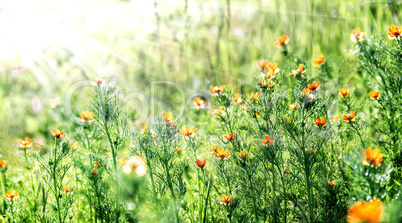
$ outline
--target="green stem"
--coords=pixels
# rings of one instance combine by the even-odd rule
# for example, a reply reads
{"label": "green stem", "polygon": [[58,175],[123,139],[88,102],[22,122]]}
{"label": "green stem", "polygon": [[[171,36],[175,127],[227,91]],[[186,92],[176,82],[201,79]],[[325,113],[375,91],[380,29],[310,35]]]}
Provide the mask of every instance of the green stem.
{"label": "green stem", "polygon": [[164,165],[167,179],[169,188],[171,193],[174,204],[174,210],[175,214],[176,222],[179,222],[179,217],[177,207],[177,202],[173,187],[173,185],[170,174],[167,161],[165,160],[163,163]]}
{"label": "green stem", "polygon": [[275,167],[273,162],[272,165],[272,184],[273,200],[274,214],[273,218],[274,216],[274,221],[272,222],[279,222],[278,219],[278,211],[276,195],[276,180]]}
{"label": "green stem", "polygon": [[115,183],[116,195],[115,193],[116,199],[115,205],[116,217],[115,222],[118,223],[119,221],[120,210],[119,199],[119,187],[117,174],[117,170],[116,153],[115,148],[111,138],[110,132],[108,126],[108,122],[106,121],[104,125],[105,131],[111,148],[113,164],[115,179]]}
{"label": "green stem", "polygon": [[59,192],[57,184],[56,174],[56,170],[57,162],[56,164],[57,158],[57,138],[55,138],[54,152],[53,169],[53,176],[54,189],[54,193],[56,200],[57,209],[59,222],[62,223],[62,220],[60,208],[60,203]]}

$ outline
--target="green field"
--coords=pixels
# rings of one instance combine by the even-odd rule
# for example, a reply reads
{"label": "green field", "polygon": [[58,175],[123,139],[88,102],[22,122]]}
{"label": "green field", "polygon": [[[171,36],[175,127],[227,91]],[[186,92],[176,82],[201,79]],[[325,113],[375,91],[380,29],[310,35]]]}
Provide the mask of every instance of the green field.
{"label": "green field", "polygon": [[[401,204],[402,162],[401,132],[402,40],[388,38],[389,26],[401,27],[402,1],[312,0],[172,0],[30,1],[18,0],[0,3],[0,141],[1,179],[0,213],[4,222],[321,222],[354,222],[346,215],[351,215],[352,205],[359,201],[372,203],[375,197],[382,201],[381,220],[371,222],[402,222]],[[261,60],[277,63],[280,70],[275,77],[269,77],[269,68],[259,70],[256,62]],[[367,34],[358,44],[351,41],[351,32],[358,27]],[[371,158],[366,153],[368,147],[381,149],[381,161]],[[197,128],[195,136],[188,139],[179,132],[185,126]],[[300,64],[307,70],[304,77],[290,75]],[[280,48],[273,44],[285,33],[290,41]],[[52,136],[52,128],[66,131],[68,136],[58,139]],[[207,102],[205,109],[196,109],[194,101],[198,96]],[[227,87],[217,96],[211,95],[210,85]],[[305,88],[314,81],[320,82],[320,89],[306,93]],[[344,116],[353,110],[357,119],[346,123]],[[320,56],[325,56],[325,63],[315,67],[312,61]],[[25,149],[19,141],[26,137],[33,139]],[[361,208],[360,212],[368,216],[379,210]],[[173,122],[166,121],[162,116],[164,112],[173,114]],[[19,192],[15,200],[6,196],[11,189]],[[234,133],[235,141],[223,140],[222,135]],[[105,78],[107,85],[95,84],[93,78]],[[85,111],[94,112],[85,122],[80,114]],[[274,136],[274,143],[260,143],[267,136]],[[259,100],[250,99],[250,92],[260,92]],[[379,97],[370,98],[369,91],[379,90]],[[346,97],[339,96],[339,89],[349,89]],[[207,159],[205,169],[194,162]],[[325,118],[325,127],[317,123],[316,118]],[[223,201],[223,194],[234,197],[233,201]],[[241,102],[234,101],[235,93],[241,94]],[[146,169],[143,175],[137,171],[137,165]],[[212,152],[213,145],[225,149]],[[226,159],[216,159],[228,153],[232,155]],[[333,120],[336,114],[341,124]],[[131,162],[130,157],[142,157]],[[327,185],[334,180],[335,186]],[[144,129],[147,122],[150,130]]]}

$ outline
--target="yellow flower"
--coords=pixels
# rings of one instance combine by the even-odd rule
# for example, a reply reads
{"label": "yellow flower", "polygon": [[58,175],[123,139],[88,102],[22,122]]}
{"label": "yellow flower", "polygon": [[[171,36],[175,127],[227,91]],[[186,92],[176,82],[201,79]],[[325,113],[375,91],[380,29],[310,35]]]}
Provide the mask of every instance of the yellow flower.
{"label": "yellow flower", "polygon": [[344,88],[343,89],[339,89],[339,94],[342,98],[347,97],[348,97],[349,93],[349,90],[348,90]]}
{"label": "yellow flower", "polygon": [[31,144],[32,140],[30,138],[26,137],[24,138],[26,139],[20,139],[20,147],[26,149],[31,147]]}
{"label": "yellow flower", "polygon": [[356,30],[353,30],[351,34],[351,41],[357,43],[363,41],[366,36],[366,33],[362,32],[360,28],[356,28]]}
{"label": "yellow flower", "polygon": [[373,90],[375,91],[370,91],[369,94],[370,98],[375,100],[379,98],[380,95],[378,90]]}
{"label": "yellow flower", "polygon": [[249,94],[246,94],[247,99],[252,102],[253,101],[257,101],[260,97],[260,96],[259,92],[253,93],[255,92],[251,92],[249,96]]}
{"label": "yellow flower", "polygon": [[319,66],[325,62],[325,57],[323,56],[319,56],[319,57],[313,60],[313,64],[316,66]]}
{"label": "yellow flower", "polygon": [[69,140],[69,145],[71,149],[77,149],[78,147],[78,143],[75,141],[71,140],[70,142]]}
{"label": "yellow flower", "polygon": [[225,108],[221,106],[220,108],[219,106],[219,110],[212,110],[212,112],[215,116],[216,117],[221,117],[226,116]]}
{"label": "yellow flower", "polygon": [[278,38],[278,40],[274,42],[274,45],[278,47],[279,48],[283,46],[284,45],[288,44],[289,40],[289,39],[285,34],[283,35],[282,36]]}
{"label": "yellow flower", "polygon": [[170,124],[173,123],[174,119],[172,113],[168,113],[164,112],[163,115],[163,117],[166,122],[166,123]]}
{"label": "yellow flower", "polygon": [[69,186],[65,187],[63,187],[63,191],[67,194],[71,192],[72,190],[73,189]]}
{"label": "yellow flower", "polygon": [[185,139],[187,139],[191,138],[195,136],[195,131],[198,129],[194,129],[194,127],[189,128],[188,126],[185,126],[180,130],[183,135]]}
{"label": "yellow flower", "polygon": [[380,166],[384,156],[384,154],[381,154],[380,150],[377,148],[373,151],[370,147],[365,150],[363,148],[362,152],[364,156],[363,159],[363,163],[364,165],[373,167],[376,166]]}
{"label": "yellow flower", "polygon": [[260,77],[260,84],[262,88],[266,88],[268,89],[274,86],[275,84],[274,82],[269,79],[268,80],[264,78]]}
{"label": "yellow flower", "polygon": [[147,122],[146,124],[141,126],[141,134],[146,134],[148,132],[149,128],[149,126]]}
{"label": "yellow flower", "polygon": [[66,134],[64,131],[61,131],[61,132],[57,129],[53,129],[52,127],[52,135],[57,139],[63,138]]}
{"label": "yellow flower", "polygon": [[18,197],[18,192],[15,190],[11,190],[6,193],[6,198],[12,200]]}
{"label": "yellow flower", "polygon": [[372,200],[367,202],[361,201],[357,202],[353,205],[352,205],[348,211],[347,220],[348,223],[357,223],[362,222],[375,223],[379,223],[381,219],[381,216],[383,211],[383,207],[380,200],[376,198]]}
{"label": "yellow flower", "polygon": [[264,69],[269,72],[272,71],[273,74],[275,74],[279,72],[280,70],[278,68],[278,64],[276,63],[270,64],[272,63],[270,63],[266,60],[260,60],[262,61],[257,61],[257,66],[259,70],[263,70]]}
{"label": "yellow flower", "polygon": [[230,154],[228,149],[224,150],[223,148],[221,149],[218,148],[218,146],[213,146],[211,149],[216,157],[219,159],[226,159],[230,157],[232,155]]}
{"label": "yellow flower", "polygon": [[124,158],[119,159],[118,163],[121,165],[124,165],[126,161],[126,158],[122,157]]}
{"label": "yellow flower", "polygon": [[236,93],[233,99],[234,104],[237,105],[241,103],[242,101],[241,94],[240,93]]}
{"label": "yellow flower", "polygon": [[304,66],[303,64],[300,64],[298,68],[298,69],[291,71],[293,72],[288,75],[291,75],[296,78],[297,77],[303,78],[305,76],[302,74],[306,73],[306,69],[305,71]]}
{"label": "yellow flower", "polygon": [[293,104],[289,105],[289,109],[292,111],[297,108],[297,103],[296,100]]}
{"label": "yellow flower", "polygon": [[398,30],[398,27],[394,25],[393,25],[387,29],[389,30],[388,35],[389,39],[395,39],[399,40],[401,36],[402,32],[402,25]]}
{"label": "yellow flower", "polygon": [[331,119],[329,120],[335,124],[339,124],[340,120],[340,118],[336,115],[335,114],[334,118],[329,118]]}

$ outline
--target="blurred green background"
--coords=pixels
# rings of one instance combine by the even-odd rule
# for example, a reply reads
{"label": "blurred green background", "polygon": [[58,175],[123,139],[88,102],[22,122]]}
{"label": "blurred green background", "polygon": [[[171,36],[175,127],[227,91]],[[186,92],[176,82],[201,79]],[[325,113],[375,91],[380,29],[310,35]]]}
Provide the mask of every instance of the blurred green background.
{"label": "blurred green background", "polygon": [[[366,83],[361,83],[354,56],[345,50],[350,43],[350,31],[358,27],[369,34],[376,32],[386,34],[387,28],[393,24],[400,25],[401,1],[381,2],[377,1],[279,0],[139,0],[114,1],[110,0],[91,1],[87,0],[39,1],[17,0],[0,2],[0,101],[0,151],[2,156],[11,157],[18,144],[17,138],[28,136],[33,138],[37,148],[44,144],[51,128],[70,129],[75,121],[68,116],[78,116],[83,111],[89,109],[90,96],[93,89],[89,86],[92,75],[105,77],[109,80],[114,80],[124,92],[123,99],[124,105],[128,110],[137,109],[131,118],[137,122],[144,122],[153,111],[151,103],[156,102],[155,111],[169,111],[178,113],[192,103],[193,96],[208,94],[209,85],[229,84],[244,93],[252,89],[251,84],[257,72],[255,60],[264,59],[278,63],[284,73],[294,68],[283,67],[281,63],[281,51],[272,43],[283,34],[289,35],[288,49],[295,57],[310,60],[323,55],[334,70],[331,76],[320,78],[334,81],[340,86],[362,88]],[[169,81],[167,83],[155,85],[155,81]]]}

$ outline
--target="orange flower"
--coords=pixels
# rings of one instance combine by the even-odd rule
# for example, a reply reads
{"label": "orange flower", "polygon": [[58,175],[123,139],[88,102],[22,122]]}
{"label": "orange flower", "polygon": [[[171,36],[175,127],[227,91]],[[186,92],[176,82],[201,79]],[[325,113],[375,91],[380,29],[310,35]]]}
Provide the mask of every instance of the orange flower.
{"label": "orange flower", "polygon": [[61,132],[57,129],[53,129],[52,127],[52,135],[57,139],[63,138],[66,134],[64,131],[61,131]]}
{"label": "orange flower", "polygon": [[366,33],[362,32],[360,28],[356,28],[356,30],[353,30],[351,34],[351,41],[357,43],[363,41],[363,40],[366,36]]}
{"label": "orange flower", "polygon": [[370,147],[365,150],[363,148],[362,152],[364,156],[363,159],[363,163],[364,165],[373,167],[376,166],[380,166],[384,156],[384,154],[381,154],[379,149],[377,148],[373,151]]}
{"label": "orange flower", "polygon": [[92,74],[93,84],[93,85],[98,86],[106,86],[106,79],[105,79],[101,77],[96,77],[93,75]]}
{"label": "orange flower", "polygon": [[261,143],[264,145],[273,144],[274,143],[273,138],[274,137],[270,137],[268,134],[267,136],[266,134],[265,139],[261,139]]}
{"label": "orange flower", "polygon": [[232,155],[230,154],[228,149],[224,150],[223,148],[221,149],[220,150],[217,146],[213,146],[212,148],[213,152],[218,159],[226,159],[230,157]]}
{"label": "orange flower", "polygon": [[210,91],[211,91],[213,96],[217,96],[224,91],[224,90],[226,86],[227,85],[215,86],[215,87],[211,85],[210,87]]}
{"label": "orange flower", "polygon": [[287,169],[285,169],[284,172],[284,174],[289,174],[291,172]]}
{"label": "orange flower", "polygon": [[6,198],[12,200],[18,197],[18,192],[15,190],[10,190],[10,191],[6,193]]}
{"label": "orange flower", "polygon": [[312,153],[316,152],[316,151],[313,147],[309,147],[308,150],[311,154]]}
{"label": "orange flower", "polygon": [[228,141],[231,141],[235,139],[233,138],[235,138],[233,133],[230,133],[222,136]]}
{"label": "orange flower", "polygon": [[206,164],[207,159],[205,157],[204,161],[200,161],[199,159],[195,161],[196,164],[198,168],[199,168],[203,169]]}
{"label": "orange flower", "polygon": [[260,96],[259,92],[253,93],[255,92],[251,92],[249,96],[247,93],[246,97],[247,97],[249,101],[255,101],[259,99],[260,97]]}
{"label": "orange flower", "polygon": [[146,164],[143,158],[142,158],[138,156],[135,156],[131,157],[124,163],[122,167],[122,171],[126,174],[130,174],[133,170],[137,176],[144,176],[146,173]]}
{"label": "orange flower", "polygon": [[146,124],[141,126],[141,134],[146,134],[148,132],[149,128],[149,126],[147,122]]}
{"label": "orange flower", "polygon": [[234,104],[237,105],[241,103],[242,101],[241,94],[240,93],[236,93],[233,99]]}
{"label": "orange flower", "polygon": [[81,113],[80,116],[82,122],[90,123],[93,122],[93,116],[94,116],[93,112],[85,111]]}
{"label": "orange flower", "polygon": [[303,64],[300,64],[298,68],[298,69],[291,71],[293,72],[288,75],[293,75],[293,77],[296,77],[294,78],[298,77],[302,78],[305,76],[302,74],[306,73],[306,69],[305,71],[304,66]]}
{"label": "orange flower", "polygon": [[63,191],[67,194],[72,191],[72,188],[69,186],[65,187],[63,187]]}
{"label": "orange flower", "polygon": [[30,138],[26,137],[24,138],[26,139],[20,139],[20,147],[26,149],[31,147],[31,144],[32,140]]}
{"label": "orange flower", "polygon": [[95,162],[94,167],[101,167],[101,164],[99,162]]}
{"label": "orange flower", "polygon": [[323,56],[319,56],[319,57],[313,60],[313,64],[316,66],[318,66],[324,63],[325,61],[325,57]]}
{"label": "orange flower", "polygon": [[177,148],[175,149],[175,153],[181,154],[180,153],[182,152],[181,148]]}
{"label": "orange flower", "polygon": [[398,30],[398,27],[394,25],[393,25],[387,29],[389,30],[388,35],[389,39],[395,39],[399,40],[401,36],[402,32],[402,25]]}
{"label": "orange flower", "polygon": [[163,115],[164,120],[169,124],[169,123],[173,123],[174,118],[173,117],[172,113],[168,113],[164,112]]}
{"label": "orange flower", "polygon": [[371,99],[376,99],[374,100],[378,99],[380,95],[378,90],[373,90],[375,91],[371,91],[370,90],[369,95]]}
{"label": "orange flower", "polygon": [[189,128],[188,126],[185,126],[180,130],[183,135],[185,139],[187,139],[191,138],[195,136],[195,131],[198,129],[194,129],[194,127]]}
{"label": "orange flower", "polygon": [[272,71],[274,75],[275,74],[279,72],[278,65],[277,63],[273,63],[273,64],[270,63],[266,60],[260,60],[262,61],[257,61],[257,66],[259,70],[261,70],[265,69],[267,71]]}
{"label": "orange flower", "polygon": [[282,36],[278,38],[278,40],[274,42],[274,45],[278,47],[279,48],[283,46],[284,45],[288,44],[289,40],[289,39],[285,34],[283,35]]}
{"label": "orange flower", "polygon": [[221,203],[221,204],[225,205],[229,205],[233,200],[233,196],[231,196],[228,198],[224,193],[224,195],[220,197]]}
{"label": "orange flower", "polygon": [[92,175],[97,175],[98,172],[97,171],[95,167],[91,172]]}
{"label": "orange flower", "polygon": [[345,88],[341,89],[339,89],[339,94],[342,98],[347,97],[348,97],[349,93],[349,92],[350,91]]}
{"label": "orange flower", "polygon": [[354,122],[355,120],[355,114],[353,111],[349,114],[344,114],[343,117],[344,121],[349,122]]}
{"label": "orange flower", "polygon": [[318,118],[314,119],[315,123],[317,127],[324,127],[326,126],[325,122],[326,124],[326,118],[322,117],[320,118]]}
{"label": "orange flower", "polygon": [[6,167],[5,166],[6,164],[4,160],[0,160],[0,168]]}
{"label": "orange flower", "polygon": [[202,100],[201,98],[197,97],[198,98],[194,98],[194,105],[195,105],[197,109],[204,109],[206,105],[206,101]]}
{"label": "orange flower", "polygon": [[334,187],[335,185],[335,181],[328,181],[328,187]]}
{"label": "orange flower", "polygon": [[261,70],[265,69],[265,68],[269,62],[267,61],[269,60],[259,60],[261,61],[257,61],[257,66],[259,70]]}
{"label": "orange flower", "polygon": [[248,152],[246,150],[242,150],[244,151],[241,151],[241,153],[237,152],[236,153],[240,160],[245,161],[248,157]]}
{"label": "orange flower", "polygon": [[297,108],[297,103],[296,100],[293,104],[289,105],[289,109],[292,111]]}
{"label": "orange flower", "polygon": [[313,82],[312,84],[308,84],[307,86],[310,91],[314,91],[318,90],[320,86],[320,82],[316,83],[318,82],[314,81]]}
{"label": "orange flower", "polygon": [[357,223],[362,222],[375,223],[379,223],[380,221],[383,210],[383,207],[380,200],[377,198],[375,198],[370,201],[366,202],[362,201],[357,202],[353,205],[352,205],[348,211],[347,220],[348,223]]}

